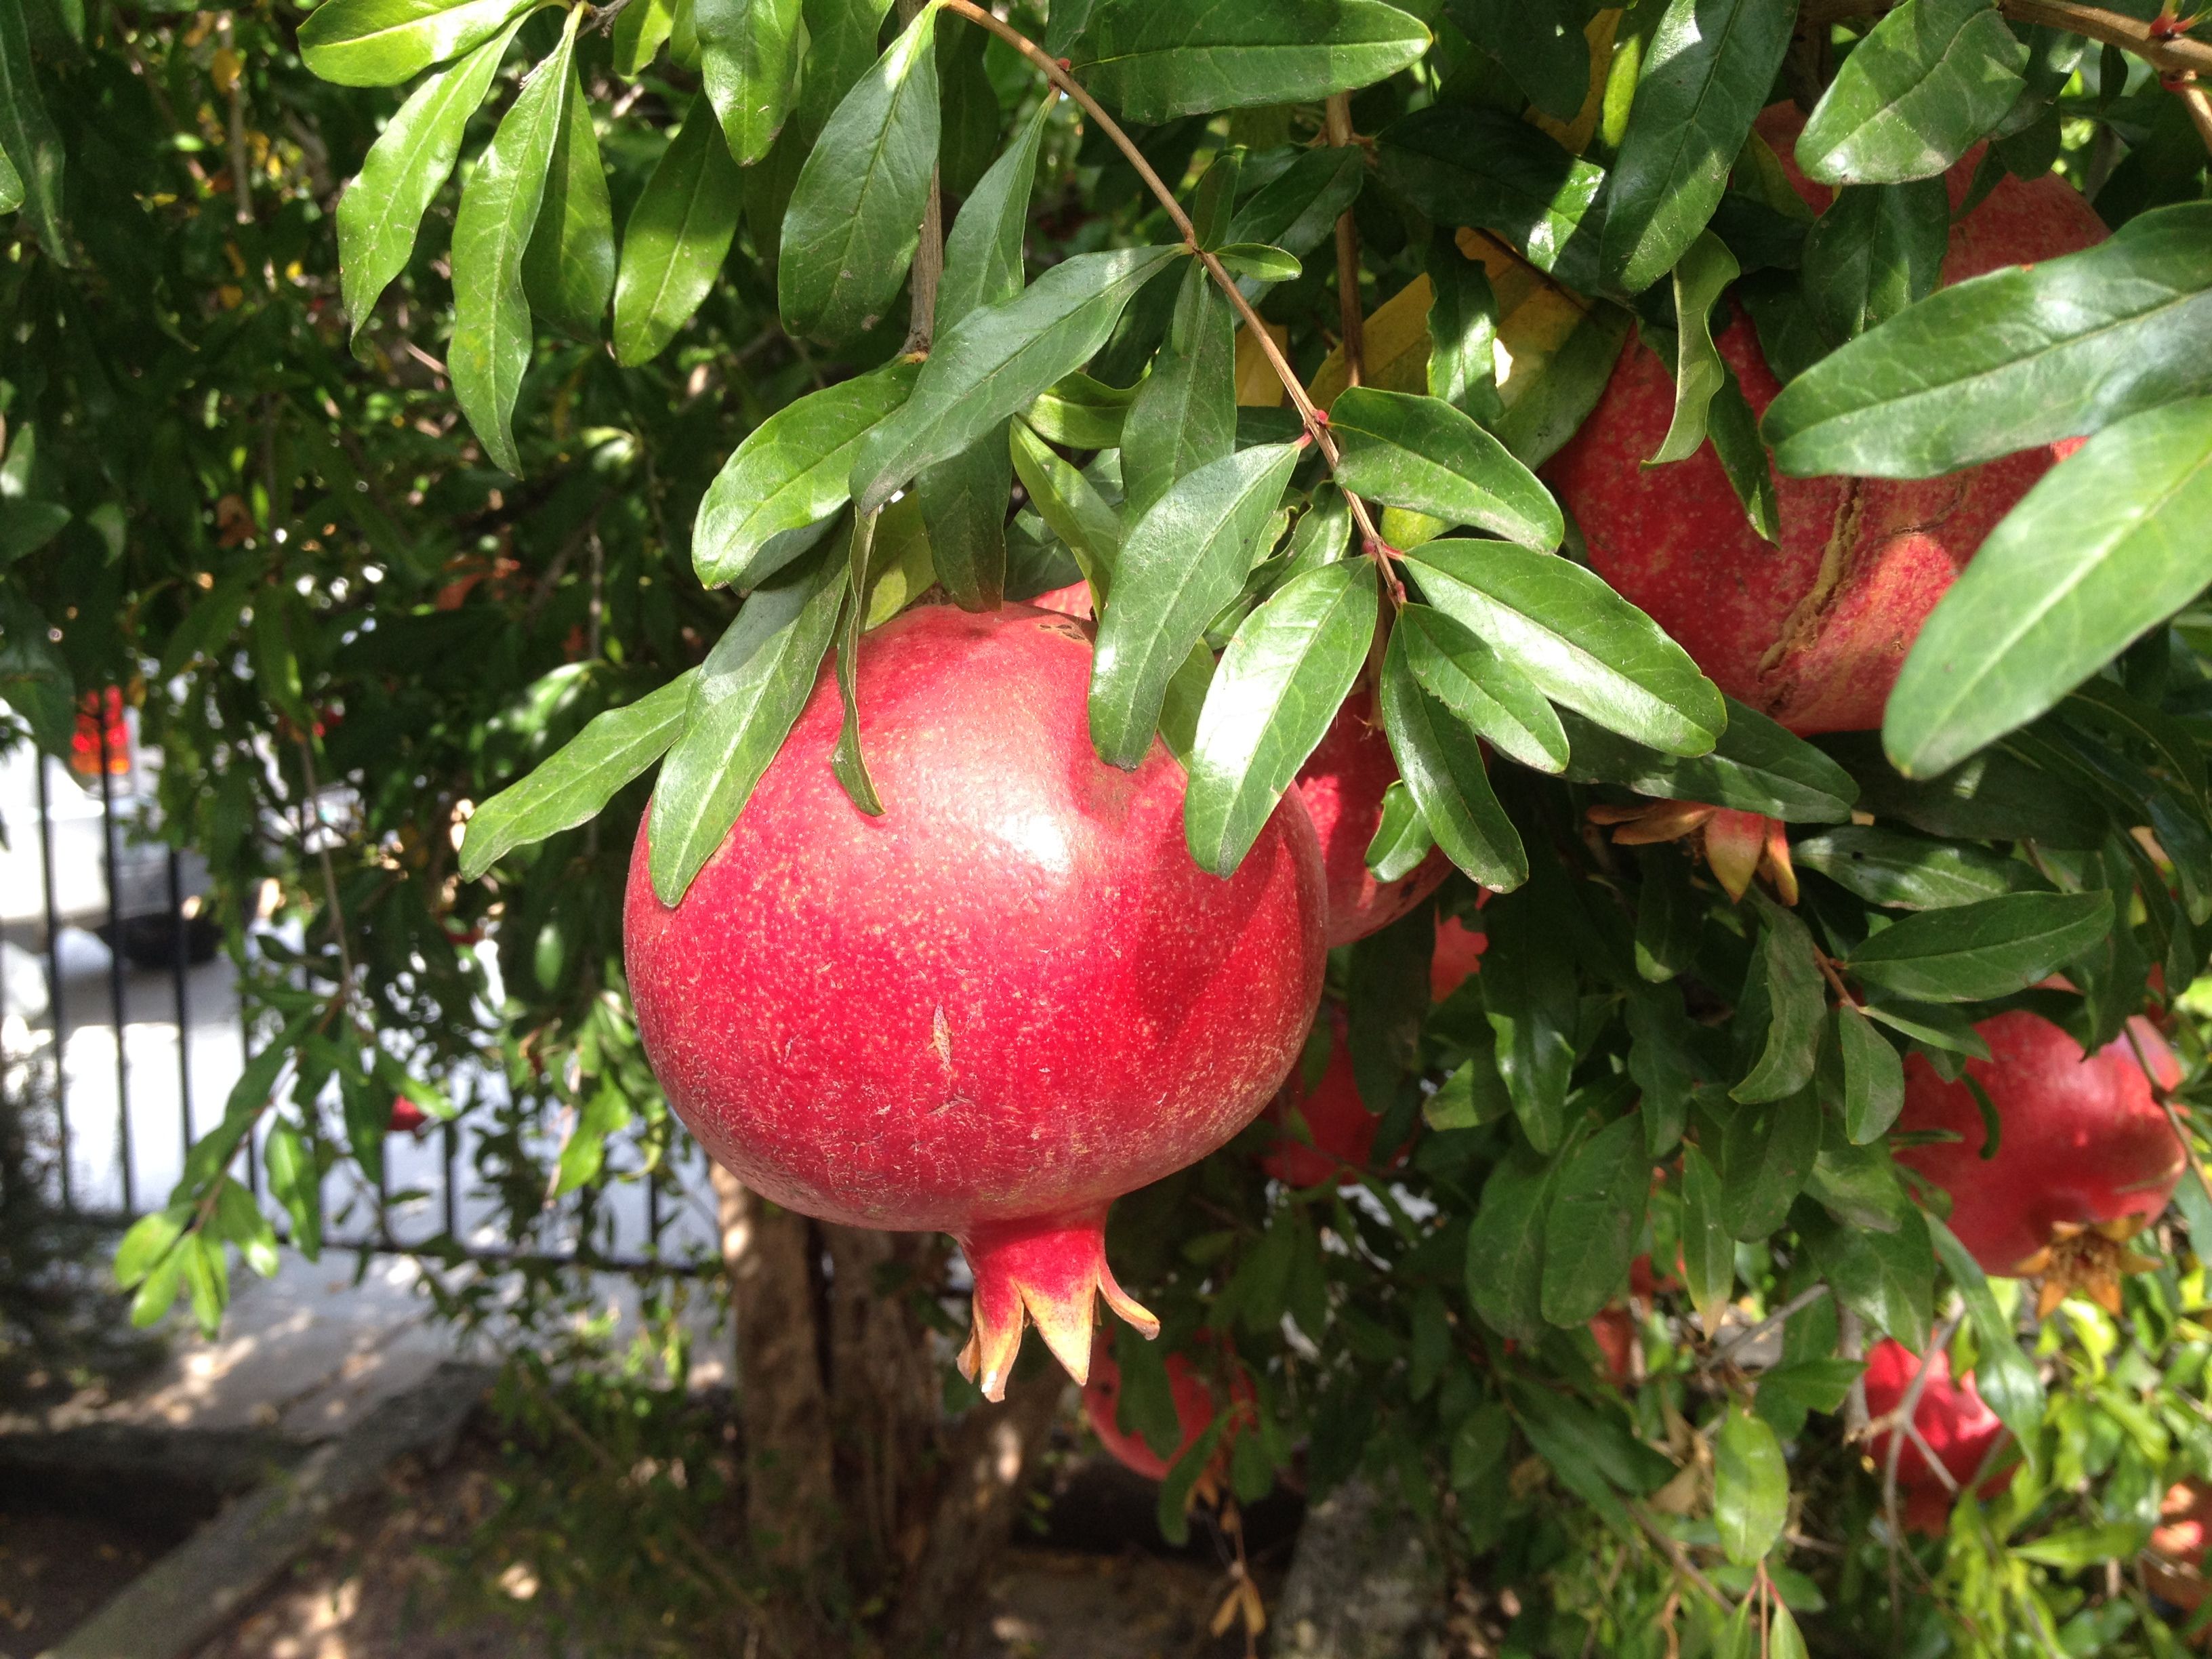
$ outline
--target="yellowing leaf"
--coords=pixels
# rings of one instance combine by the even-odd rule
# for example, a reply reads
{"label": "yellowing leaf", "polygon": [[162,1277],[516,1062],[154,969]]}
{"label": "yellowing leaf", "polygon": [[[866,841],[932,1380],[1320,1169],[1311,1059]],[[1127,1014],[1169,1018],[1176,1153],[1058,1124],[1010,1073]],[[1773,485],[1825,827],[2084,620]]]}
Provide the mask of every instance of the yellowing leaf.
{"label": "yellowing leaf", "polygon": [[[1236,402],[1238,406],[1268,408],[1280,406],[1285,396],[1285,387],[1256,338],[1251,335],[1248,326],[1239,326],[1235,340],[1235,371]],[[1267,323],[1267,333],[1279,349],[1287,345],[1288,337],[1286,326]]]}

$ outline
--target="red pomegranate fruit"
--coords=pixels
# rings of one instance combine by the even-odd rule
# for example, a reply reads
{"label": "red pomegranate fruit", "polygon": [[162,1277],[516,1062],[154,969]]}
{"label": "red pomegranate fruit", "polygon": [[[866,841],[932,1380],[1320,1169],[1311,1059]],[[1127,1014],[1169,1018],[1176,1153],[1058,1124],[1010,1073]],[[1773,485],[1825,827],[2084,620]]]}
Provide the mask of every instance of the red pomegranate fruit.
{"label": "red pomegranate fruit", "polygon": [[1906,1060],[1905,1103],[1895,1127],[1905,1132],[1949,1132],[1960,1139],[1899,1148],[1895,1158],[1951,1194],[1951,1229],[1985,1271],[2008,1275],[2043,1275],[2043,1313],[2075,1290],[2087,1291],[2117,1313],[2119,1273],[2148,1265],[2126,1250],[2125,1241],[2164,1210],[2185,1168],[2185,1154],[2136,1057],[2136,1044],[2166,1087],[2179,1080],[2179,1067],[2148,1020],[2130,1019],[2129,1032],[2087,1058],[2065,1030],[2033,1013],[2013,1010],[1976,1026],[1992,1058],[1968,1060],[1966,1071],[1986,1092],[2000,1123],[1997,1151],[1984,1160],[1986,1127],[1979,1103],[1966,1081],[1945,1082],[1917,1053]]}
{"label": "red pomegranate fruit", "polygon": [[[2205,1576],[2208,1552],[2212,1550],[2212,1486],[2193,1478],[2170,1486],[2160,1504],[2160,1523],[2153,1531],[2142,1562],[2147,1584],[2155,1595],[2185,1613],[2193,1613],[2212,1593]],[[2212,1644],[2212,1630],[2197,1637],[2196,1645]]]}
{"label": "red pomegranate fruit", "polygon": [[[1083,1389],[1083,1407],[1090,1425],[1109,1453],[1137,1474],[1153,1480],[1164,1479],[1176,1460],[1190,1449],[1214,1422],[1218,1408],[1214,1392],[1205,1377],[1206,1366],[1180,1351],[1165,1355],[1164,1365],[1181,1432],[1180,1441],[1172,1455],[1162,1458],[1139,1432],[1124,1431],[1117,1423],[1121,1376],[1103,1333],[1092,1352],[1088,1379]],[[1218,1449],[1224,1462],[1241,1419],[1249,1419],[1256,1397],[1250,1382],[1240,1370],[1235,1371],[1229,1389],[1234,1417]]]}
{"label": "red pomegranate fruit", "polygon": [[[1898,1482],[1906,1526],[1917,1532],[1942,1532],[1958,1490],[1971,1483],[2005,1431],[2002,1424],[1980,1397],[1971,1372],[1953,1379],[1948,1352],[1939,1350],[1929,1358],[1930,1375],[1912,1416],[1913,1425],[1950,1480],[1948,1486],[1917,1443],[1907,1437],[1899,1452]],[[1869,1419],[1878,1421],[1899,1411],[1921,1368],[1921,1359],[1894,1340],[1884,1340],[1869,1353],[1863,1382]],[[1875,1436],[1869,1447],[1877,1474],[1886,1474],[1895,1428]],[[2008,1471],[1985,1479],[1978,1491],[1985,1498],[2002,1491],[2011,1478]]]}
{"label": "red pomegranate fruit", "polygon": [[1328,943],[1332,946],[1352,943],[1396,921],[1436,891],[1452,868],[1442,850],[1432,850],[1412,872],[1388,884],[1378,880],[1367,864],[1367,852],[1382,820],[1383,795],[1400,775],[1370,690],[1364,686],[1353,690],[1297,777],[1293,788],[1304,805],[1320,842],[1326,874],[1328,903]]}
{"label": "red pomegranate fruit", "polygon": [[1092,654],[1087,630],[1062,616],[1013,605],[985,615],[933,605],[908,611],[865,638],[856,664],[860,738],[884,812],[865,815],[844,795],[830,767],[842,703],[829,669],[728,835],[675,906],[661,902],[649,880],[649,817],[635,847],[626,901],[625,956],[641,1039],[673,1108],[711,1155],[770,1201],[836,1224],[953,1233],[974,1272],[972,1331],[962,1364],[1000,1398],[1027,1317],[1079,1381],[1090,1360],[1094,1294],[1149,1334],[1156,1322],[1116,1285],[1103,1256],[1108,1202],[1212,1152],[1256,1115],[1296,1060],[1322,988],[1325,894],[1311,829],[1295,804],[1279,806],[1233,878],[1205,874],[1184,850],[1182,769],[1158,744],[1133,773],[1104,765],[1091,750],[1085,705]]}
{"label": "red pomegranate fruit", "polygon": [[[1331,1001],[1323,1006],[1331,1041],[1328,1056],[1321,1076],[1309,1091],[1295,1069],[1268,1108],[1269,1118],[1281,1128],[1273,1146],[1260,1159],[1264,1172],[1289,1186],[1304,1188],[1332,1179],[1351,1182],[1370,1164],[1379,1119],[1366,1105],[1357,1087],[1349,1048],[1347,1019],[1343,1007]],[[1293,1110],[1305,1125],[1307,1139],[1298,1139],[1288,1127]]]}
{"label": "red pomegranate fruit", "polygon": [[[1974,469],[1927,480],[1778,477],[1779,547],[1753,532],[1710,443],[1684,461],[1644,470],[1672,422],[1675,382],[1660,357],[1640,341],[1627,347],[1591,416],[1545,473],[1586,536],[1592,568],[1672,635],[1723,690],[1802,734],[1876,727],[1904,658],[1928,614],[1990,530],[2073,442],[2018,453]],[[2052,174],[2026,181],[2006,174],[1978,207],[1953,225],[1942,280],[1953,283],[2003,267],[2076,252],[2104,239],[2105,226],[2076,190]],[[1716,342],[1758,416],[1780,391],[1750,321],[1739,313]],[[1762,114],[1757,127],[1808,204],[1824,209],[1832,192],[1802,178],[1790,158],[1804,117],[1785,104]],[[1963,204],[1982,153],[1973,149],[1948,177],[1954,212]]]}
{"label": "red pomegranate fruit", "polygon": [[1073,584],[1039,594],[1027,602],[1035,607],[1088,621],[1093,618],[1092,599],[1088,580],[1079,580]]}
{"label": "red pomegranate fruit", "polygon": [[429,1115],[417,1104],[404,1096],[394,1096],[391,1105],[386,1132],[393,1133],[417,1133],[430,1122]]}
{"label": "red pomegranate fruit", "polygon": [[1441,1002],[1480,970],[1480,959],[1487,948],[1486,933],[1469,929],[1455,916],[1444,916],[1437,925],[1431,970],[1431,1001]]}

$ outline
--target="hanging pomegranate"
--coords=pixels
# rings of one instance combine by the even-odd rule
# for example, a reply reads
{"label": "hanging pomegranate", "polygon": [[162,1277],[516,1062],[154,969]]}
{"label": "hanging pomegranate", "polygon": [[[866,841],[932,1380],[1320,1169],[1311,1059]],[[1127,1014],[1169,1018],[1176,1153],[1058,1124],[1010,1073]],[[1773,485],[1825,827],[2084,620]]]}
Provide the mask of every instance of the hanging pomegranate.
{"label": "hanging pomegranate", "polygon": [[[1898,1484],[1904,1521],[1910,1529],[1930,1534],[1942,1531],[1956,1494],[1972,1483],[2005,1432],[2002,1424],[1979,1395],[1971,1372],[1953,1379],[1948,1352],[1939,1350],[1929,1358],[1930,1374],[1911,1418],[1920,1442],[1936,1455],[1935,1465],[1911,1437],[1906,1437],[1898,1454]],[[1863,1380],[1869,1417],[1877,1422],[1899,1412],[1921,1368],[1921,1358],[1893,1340],[1885,1340],[1870,1352]],[[1869,1448],[1876,1475],[1885,1474],[1896,1429],[1894,1425],[1873,1437]],[[1986,1478],[1978,1491],[1985,1498],[2002,1491],[2010,1480],[2009,1470]]]}
{"label": "hanging pomegranate", "polygon": [[[1278,1139],[1260,1161],[1264,1172],[1289,1186],[1304,1188],[1333,1179],[1356,1184],[1358,1173],[1369,1168],[1380,1117],[1368,1109],[1357,1086],[1350,1053],[1348,1022],[1343,1007],[1329,1001],[1322,1010],[1329,1040],[1328,1055],[1321,1075],[1310,1089],[1295,1069],[1268,1109],[1269,1120],[1280,1127]],[[1306,1139],[1302,1140],[1291,1132],[1290,1119],[1294,1111],[1305,1125]]]}
{"label": "hanging pomegranate", "polygon": [[[1469,928],[1456,918],[1448,915],[1438,921],[1431,969],[1431,1001],[1441,1002],[1480,970],[1480,959],[1487,948],[1487,933]],[[1487,900],[1487,889],[1478,897],[1478,904]]]}
{"label": "hanging pomegranate", "polygon": [[1433,850],[1408,874],[1386,884],[1377,879],[1367,864],[1367,852],[1382,822],[1384,793],[1400,776],[1370,690],[1355,689],[1297,775],[1293,788],[1306,807],[1320,843],[1327,878],[1328,902],[1328,943],[1332,946],[1348,944],[1378,931],[1409,912],[1443,884],[1452,867],[1441,850]]}
{"label": "hanging pomegranate", "polygon": [[[1152,1480],[1163,1480],[1175,1463],[1212,1425],[1220,1408],[1206,1376],[1219,1370],[1179,1351],[1165,1355],[1164,1366],[1182,1437],[1172,1455],[1161,1457],[1140,1433],[1122,1431],[1118,1423],[1121,1376],[1103,1332],[1092,1352],[1089,1377],[1083,1389],[1083,1406],[1087,1421],[1108,1452],[1135,1474]],[[1242,1424],[1249,1420],[1256,1408],[1253,1385],[1231,1359],[1229,1389],[1233,1419],[1218,1446],[1215,1463],[1225,1468],[1231,1443]],[[1200,1485],[1209,1487],[1218,1482],[1218,1468],[1208,1468]]]}

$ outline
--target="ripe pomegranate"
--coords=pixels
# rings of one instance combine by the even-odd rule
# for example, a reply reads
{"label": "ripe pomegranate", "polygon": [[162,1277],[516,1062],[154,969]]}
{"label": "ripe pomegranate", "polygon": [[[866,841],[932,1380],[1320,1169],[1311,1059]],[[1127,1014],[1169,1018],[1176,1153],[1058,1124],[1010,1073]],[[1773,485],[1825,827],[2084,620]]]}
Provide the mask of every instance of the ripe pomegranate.
{"label": "ripe pomegranate", "polygon": [[[1480,958],[1487,948],[1487,933],[1469,929],[1455,917],[1444,916],[1437,924],[1431,973],[1431,1001],[1442,1002],[1480,969]],[[1487,898],[1487,890],[1484,890],[1478,904]]]}
{"label": "ripe pomegranate", "polygon": [[1304,804],[1320,842],[1327,877],[1328,903],[1328,944],[1343,945],[1375,933],[1409,912],[1443,884],[1452,867],[1441,850],[1433,850],[1412,872],[1388,884],[1379,882],[1366,863],[1367,851],[1382,821],[1383,794],[1400,775],[1369,690],[1363,685],[1352,693],[1296,779],[1294,789]]}
{"label": "ripe pomegranate", "polygon": [[1310,827],[1294,804],[1280,806],[1233,878],[1206,875],[1184,850],[1182,769],[1158,744],[1133,774],[1104,765],[1090,748],[1085,706],[1092,652],[1086,629],[1066,618],[1016,604],[982,616],[938,605],[912,610],[865,638],[856,664],[860,735],[884,814],[866,816],[848,800],[827,763],[841,728],[841,697],[828,669],[738,821],[677,906],[662,904],[649,882],[649,818],[635,847],[625,914],[625,957],[643,1045],[674,1109],[713,1157],[775,1204],[846,1225],[951,1231],[961,1243],[976,1281],[964,1369],[1000,1397],[1027,1316],[1079,1381],[1089,1364],[1094,1292],[1149,1334],[1157,1324],[1115,1282],[1104,1260],[1103,1224],[1109,1201],[1211,1152],[1256,1115],[1294,1062],[1322,988],[1325,891]]}
{"label": "ripe pomegranate", "polygon": [[[2202,1480],[2193,1479],[2172,1486],[2160,1504],[2160,1523],[2152,1533],[2143,1563],[2147,1583],[2155,1595],[2186,1613],[2193,1613],[2212,1593],[2203,1573],[2209,1548],[2212,1548],[2212,1487]],[[2198,1646],[2212,1639],[2212,1632],[2197,1637]]]}
{"label": "ripe pomegranate", "polygon": [[[1939,1349],[1928,1359],[1932,1371],[1912,1417],[1913,1425],[1952,1481],[1948,1487],[1917,1443],[1907,1437],[1899,1453],[1898,1483],[1905,1522],[1910,1529],[1927,1533],[1942,1532],[1954,1502],[1953,1487],[1963,1489],[1972,1480],[2005,1431],[2000,1420],[1982,1400],[1970,1372],[1953,1381],[1948,1352]],[[1863,1382],[1869,1417],[1877,1421],[1899,1410],[1921,1367],[1921,1359],[1893,1339],[1883,1340],[1869,1355]],[[1877,1474],[1886,1473],[1894,1428],[1875,1436],[1869,1447]],[[2012,1478],[2008,1470],[1986,1479],[1978,1490],[1984,1498],[2001,1492]]]}
{"label": "ripe pomegranate", "polygon": [[[1121,1376],[1103,1332],[1091,1353],[1089,1379],[1083,1389],[1083,1406],[1088,1422],[1107,1451],[1130,1470],[1149,1480],[1163,1480],[1173,1465],[1212,1425],[1218,1411],[1216,1398],[1204,1375],[1205,1364],[1179,1351],[1167,1354],[1164,1364],[1182,1436],[1174,1455],[1163,1459],[1139,1432],[1123,1432],[1117,1422]],[[1219,1445],[1218,1456],[1224,1463],[1240,1419],[1249,1419],[1255,1409],[1256,1396],[1249,1379],[1238,1369],[1229,1387],[1234,1417]]]}
{"label": "ripe pomegranate", "polygon": [[1087,580],[1079,580],[1068,586],[1036,595],[1028,602],[1035,607],[1089,621],[1093,616],[1091,590]]}
{"label": "ripe pomegranate", "polygon": [[1635,1347],[1638,1328],[1634,1314],[1626,1307],[1609,1307],[1600,1311],[1589,1321],[1589,1331],[1596,1343],[1609,1375],[1618,1386],[1627,1389],[1633,1382]]}
{"label": "ripe pomegranate", "polygon": [[[1379,1117],[1368,1109],[1357,1087],[1349,1048],[1347,1019],[1342,1006],[1329,1001],[1323,1008],[1332,1042],[1323,1073],[1310,1091],[1295,1069],[1267,1109],[1270,1120],[1284,1127],[1272,1147],[1260,1160],[1266,1174],[1292,1187],[1307,1188],[1334,1178],[1351,1182],[1370,1162]],[[1293,1137],[1287,1126],[1293,1109],[1303,1119],[1310,1144]]]}
{"label": "ripe pomegranate", "polygon": [[[1993,526],[2074,441],[2020,453],[1944,477],[1911,481],[1778,477],[1779,547],[1753,533],[1710,443],[1685,461],[1644,470],[1671,422],[1674,380],[1654,351],[1638,342],[1626,349],[1595,410],[1545,472],[1585,534],[1592,567],[1674,636],[1722,689],[1802,734],[1876,727],[1901,663],[1925,617]],[[1952,283],[2010,264],[2076,252],[2104,239],[2104,225],[2078,192],[2055,175],[2025,181],[2007,174],[1978,207],[1953,226],[1942,278]],[[1740,313],[1717,339],[1756,415],[1779,392],[1750,321]],[[1802,178],[1789,158],[1804,117],[1780,104],[1762,114],[1757,126],[1808,203],[1825,208],[1831,192]],[[1948,177],[1954,210],[1962,205],[1982,152],[1973,149]]]}
{"label": "ripe pomegranate", "polygon": [[1898,1130],[1955,1132],[1960,1139],[1900,1148],[1896,1159],[1952,1195],[1951,1229],[1986,1272],[2044,1277],[2043,1313],[2078,1289],[2118,1311],[2118,1273],[2148,1265],[2125,1250],[2125,1240],[2162,1212],[2185,1169],[2185,1154],[2137,1060],[2130,1035],[2167,1086],[2179,1080],[2179,1067],[2149,1023],[2131,1018],[2129,1032],[2087,1059],[2063,1029],[2026,1011],[2012,1011],[1977,1025],[1992,1059],[1968,1060],[1966,1073],[1985,1089],[2001,1125],[1997,1152],[1984,1160],[1985,1126],[1978,1103],[1966,1082],[1946,1083],[1917,1053],[1905,1061],[1905,1093]]}
{"label": "ripe pomegranate", "polygon": [[417,1133],[430,1122],[429,1115],[418,1105],[404,1096],[395,1096],[392,1102],[387,1127],[388,1133]]}

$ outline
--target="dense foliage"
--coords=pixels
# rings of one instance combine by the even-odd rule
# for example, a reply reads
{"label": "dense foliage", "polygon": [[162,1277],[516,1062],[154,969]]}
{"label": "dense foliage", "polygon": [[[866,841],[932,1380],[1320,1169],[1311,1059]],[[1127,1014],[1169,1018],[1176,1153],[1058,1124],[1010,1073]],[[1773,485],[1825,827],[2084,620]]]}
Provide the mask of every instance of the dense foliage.
{"label": "dense foliage", "polygon": [[[237,1160],[253,1135],[290,1239],[313,1249],[333,1168],[376,1212],[392,1099],[478,1118],[477,1169],[523,1249],[598,1234],[589,1196],[607,1181],[667,1182],[687,1153],[635,1042],[619,963],[622,878],[654,763],[653,885],[673,900],[724,837],[827,663],[849,675],[864,630],[922,599],[980,608],[1086,581],[1099,617],[1090,726],[1102,757],[1129,764],[1159,735],[1188,765],[1192,856],[1232,869],[1346,698],[1372,694],[1400,769],[1369,861],[1396,877],[1439,848],[1460,872],[1427,904],[1331,960],[1357,1091],[1379,1118],[1367,1166],[1304,1188],[1267,1178],[1269,1124],[1117,1207],[1109,1255],[1167,1329],[1115,1337],[1122,1423],[1168,1452],[1180,1438],[1163,1352],[1257,1404],[1197,1437],[1163,1482],[1164,1528],[1210,1470],[1248,1501],[1292,1471],[1315,1491],[1364,1472],[1449,1537],[1476,1583],[1518,1589],[1510,1651],[2179,1652],[2174,1583],[2139,1570],[2169,1487],[2212,1474],[2212,1293],[2187,1240],[2212,1214],[2195,1158],[2110,1306],[1987,1275],[1944,1224],[1945,1195],[1894,1162],[1909,1067],[1957,1079],[1992,1016],[2027,1008],[2101,1048],[2148,1009],[2181,1052],[2183,1080],[2157,1097],[2198,1151],[2207,1055],[2188,995],[2212,949],[2212,200],[2207,200],[2203,32],[2154,8],[1913,0],[1894,9],[1748,0],[1470,0],[905,5],[878,0],[334,1],[194,15],[84,0],[7,0],[0,22],[0,206],[18,206],[1,272],[0,689],[29,737],[65,752],[81,689],[121,683],[143,706],[170,832],[206,852],[265,1042],[167,1206],[132,1230],[117,1266],[149,1319],[182,1296],[218,1320],[232,1253],[265,1267],[277,1240]],[[1775,540],[1777,472],[1920,480],[2068,437],[2089,439],[2013,507],[1908,658],[1881,732],[1802,737],[1732,696],[1583,562],[1581,532],[1540,479],[1637,339],[1674,365],[1665,468],[1717,453],[1750,526]],[[1946,1345],[2008,1432],[1936,1537],[1908,1534],[1859,1364],[1881,1338]],[[2114,234],[2094,249],[1936,289],[1954,204],[1933,181],[1963,162],[1968,199],[2056,170]],[[1760,423],[1716,340],[1741,304],[1783,389]],[[1782,99],[1810,112],[1793,162],[1838,192],[1816,217],[1753,121]],[[1437,915],[1487,933],[1481,971],[1431,1000]],[[857,741],[837,766],[855,803],[877,804]],[[1319,1079],[1339,1040],[1323,1020],[1303,1070]],[[1978,1083],[1996,1169],[2003,1108]]]}

